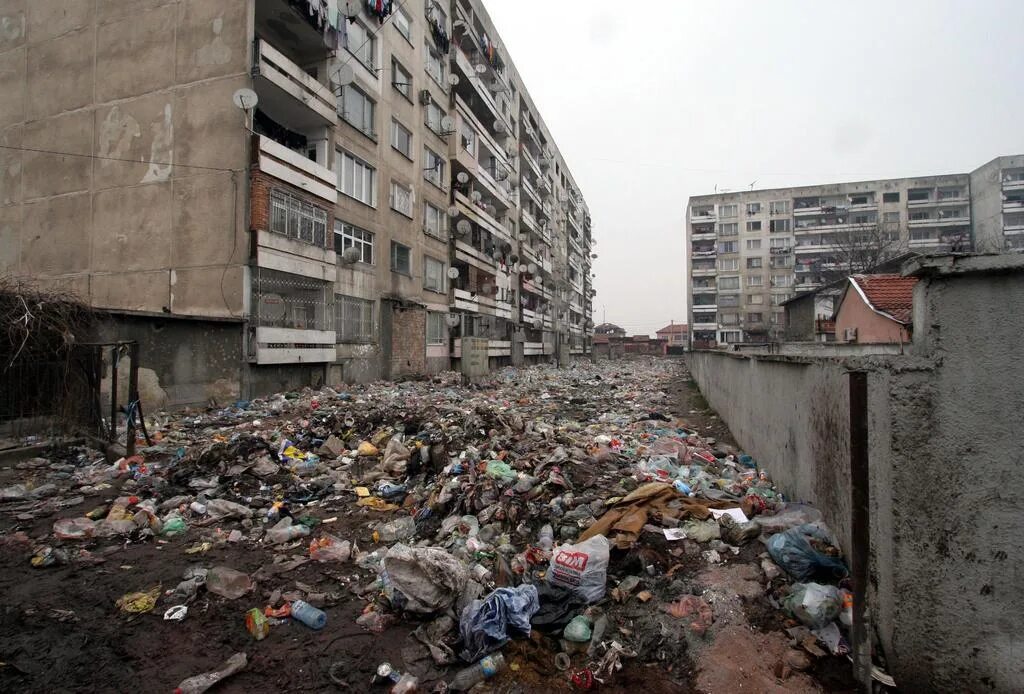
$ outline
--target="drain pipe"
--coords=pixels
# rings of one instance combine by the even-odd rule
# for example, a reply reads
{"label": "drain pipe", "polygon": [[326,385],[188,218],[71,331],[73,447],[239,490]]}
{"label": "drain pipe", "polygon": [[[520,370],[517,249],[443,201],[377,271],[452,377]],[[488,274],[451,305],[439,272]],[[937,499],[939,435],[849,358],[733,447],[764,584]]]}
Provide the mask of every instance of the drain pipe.
{"label": "drain pipe", "polygon": [[870,534],[868,420],[868,402],[867,371],[850,371],[849,376],[851,504],[851,543],[852,547],[851,568],[853,588],[853,623],[851,632],[854,661],[854,676],[865,692],[872,692],[872,665],[870,631],[866,601],[869,576]]}

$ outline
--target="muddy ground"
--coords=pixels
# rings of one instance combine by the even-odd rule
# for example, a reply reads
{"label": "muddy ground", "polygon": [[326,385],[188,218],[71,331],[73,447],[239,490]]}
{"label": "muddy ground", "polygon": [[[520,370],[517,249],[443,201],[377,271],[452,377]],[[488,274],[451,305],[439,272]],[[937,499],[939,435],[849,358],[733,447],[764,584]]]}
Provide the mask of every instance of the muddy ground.
{"label": "muddy ground", "polygon": [[[162,603],[153,612],[129,616],[114,605],[124,593],[177,585],[187,567],[225,565],[252,574],[270,561],[271,552],[242,543],[215,545],[206,552],[187,556],[184,551],[198,542],[191,531],[187,536],[158,541],[130,542],[111,547],[112,539],[88,541],[83,545],[104,559],[99,565],[37,569],[30,566],[31,547],[8,541],[0,549],[0,692],[172,691],[183,678],[215,668],[234,652],[248,653],[249,667],[217,688],[219,692],[304,692],[387,691],[386,687],[369,685],[377,665],[385,660],[404,670],[403,651],[416,622],[400,622],[382,634],[368,633],[354,622],[366,603],[350,590],[370,581],[373,575],[351,564],[306,564],[284,574],[259,578],[253,594],[231,601],[201,591],[183,622],[164,621]],[[611,692],[699,692],[699,668],[713,668],[722,676],[705,682],[716,691],[763,691],[766,676],[777,691],[855,691],[845,659],[829,657],[816,660],[811,678],[776,679],[772,673],[779,659],[756,640],[766,631],[777,646],[785,617],[769,604],[762,588],[755,599],[735,602],[743,613],[730,618],[739,626],[721,644],[690,646],[665,634],[651,634],[641,657],[630,661],[599,690]],[[513,642],[503,649],[511,668],[487,684],[490,690],[506,692],[570,691],[574,688],[552,663],[556,644],[542,639]],[[272,589],[292,589],[299,582],[322,592],[328,623],[320,632],[290,621],[273,627],[267,638],[257,643],[245,629],[244,612],[252,607],[263,607]],[[726,425],[710,410],[681,365],[679,375],[666,386],[676,404],[674,414],[704,435],[733,444]],[[650,538],[647,556],[612,556],[612,580],[635,573],[643,564],[676,565],[679,587],[701,588],[698,576],[706,566],[700,556],[670,557],[661,538]],[[388,517],[343,501],[309,510],[320,519],[338,517],[327,529],[341,537],[355,539],[361,549],[373,549],[372,524]],[[116,487],[88,498],[77,507],[23,521],[0,511],[0,533],[9,538],[18,530],[39,541],[49,535],[56,518],[81,514],[120,495]],[[672,599],[669,588],[661,586],[651,604],[622,606],[614,623],[624,637],[654,626],[648,616],[660,601]],[[726,569],[756,562],[762,545],[749,544],[739,556],[726,558]],[[24,480],[26,473],[5,462],[0,470],[0,487]],[[290,554],[303,554],[306,541],[298,541]]]}

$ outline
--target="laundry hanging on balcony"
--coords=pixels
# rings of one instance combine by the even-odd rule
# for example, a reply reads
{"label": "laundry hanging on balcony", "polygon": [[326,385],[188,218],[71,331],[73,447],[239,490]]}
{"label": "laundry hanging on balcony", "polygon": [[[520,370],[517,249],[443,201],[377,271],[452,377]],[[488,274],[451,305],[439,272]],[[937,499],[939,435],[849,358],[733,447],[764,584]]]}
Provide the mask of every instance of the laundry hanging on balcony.
{"label": "laundry hanging on balcony", "polygon": [[440,52],[444,54],[448,54],[450,47],[450,38],[445,29],[436,18],[432,16],[429,21],[430,22],[431,36],[435,45]]}
{"label": "laundry hanging on balcony", "polygon": [[387,17],[391,15],[393,10],[393,0],[366,0],[366,10],[372,17],[376,17],[379,23],[383,24]]}

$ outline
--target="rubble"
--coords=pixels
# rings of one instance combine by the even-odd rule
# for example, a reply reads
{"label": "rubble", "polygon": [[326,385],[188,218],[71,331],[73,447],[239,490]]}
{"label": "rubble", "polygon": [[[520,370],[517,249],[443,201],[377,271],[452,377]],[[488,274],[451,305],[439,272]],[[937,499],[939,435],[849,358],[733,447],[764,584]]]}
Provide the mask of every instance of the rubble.
{"label": "rubble", "polygon": [[[666,391],[680,368],[669,361],[647,360],[501,370],[485,382],[464,385],[460,374],[442,374],[427,381],[311,389],[200,411],[153,414],[146,423],[154,444],[109,463],[104,452],[78,445],[2,471],[0,555],[8,571],[61,572],[61,581],[89,581],[90,572],[122,573],[120,608],[144,617],[153,610],[168,639],[176,630],[236,636],[211,636],[202,663],[190,658],[158,680],[161,687],[227,660],[241,631],[250,653],[233,656],[238,684],[258,675],[256,652],[342,638],[394,633],[394,646],[344,653],[333,647],[329,662],[305,661],[305,685],[364,687],[385,659],[388,686],[404,678],[403,691],[427,691],[489,655],[502,655],[509,666],[472,674],[548,686],[612,686],[634,666],[656,662],[670,681],[683,682],[725,631],[747,624],[746,612],[773,619],[776,659],[764,670],[813,671],[815,662],[844,652],[847,624],[835,625],[848,598],[845,568],[816,509],[788,502],[757,462],[720,440],[702,438],[693,415],[673,416],[675,395]],[[9,671],[4,684],[41,686],[43,674]],[[798,642],[780,630],[802,623],[816,628]],[[132,586],[162,584],[175,587],[125,594]]]}

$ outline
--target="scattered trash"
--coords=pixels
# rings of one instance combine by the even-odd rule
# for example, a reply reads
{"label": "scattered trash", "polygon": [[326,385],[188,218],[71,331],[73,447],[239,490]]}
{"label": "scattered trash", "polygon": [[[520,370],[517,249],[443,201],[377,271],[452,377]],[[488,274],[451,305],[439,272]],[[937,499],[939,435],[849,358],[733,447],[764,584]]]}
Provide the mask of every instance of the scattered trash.
{"label": "scattered trash", "polygon": [[182,681],[175,690],[175,694],[201,694],[223,680],[243,670],[247,664],[247,657],[245,653],[236,653],[223,663],[222,667],[218,670],[194,676]]}
{"label": "scattered trash", "polygon": [[145,592],[136,592],[126,594],[117,600],[115,604],[123,611],[131,613],[142,613],[151,611],[155,608],[157,600],[160,594],[160,586],[157,586]]}
{"label": "scattered trash", "polygon": [[609,542],[603,535],[598,535],[575,545],[562,545],[554,550],[550,562],[548,581],[554,585],[568,588],[590,603],[596,602],[604,596],[606,588],[607,569],[609,561]]}
{"label": "scattered trash", "polygon": [[498,588],[482,600],[474,600],[462,610],[460,628],[463,645],[462,656],[464,660],[472,661],[499,648],[516,636],[524,637],[529,635],[531,629],[530,620],[540,607],[537,588],[533,585],[526,584],[513,588]]}
{"label": "scattered trash", "polygon": [[845,564],[837,559],[817,551],[811,544],[811,539],[827,543],[829,537],[818,525],[805,524],[771,536],[767,544],[768,550],[775,562],[790,575],[799,581],[806,581],[819,579],[828,580],[837,580],[845,577],[848,573]]}
{"label": "scattered trash", "polygon": [[238,599],[253,589],[252,582],[248,575],[228,567],[218,566],[211,569],[206,578],[206,589],[212,593],[228,599]]}
{"label": "scattered trash", "polygon": [[257,608],[252,608],[245,613],[245,622],[246,628],[256,641],[264,639],[270,633],[270,626],[265,615]]}
{"label": "scattered trash", "polygon": [[292,618],[315,630],[322,629],[326,624],[327,620],[326,613],[302,600],[294,600],[290,606],[290,613]]}
{"label": "scattered trash", "polygon": [[184,620],[188,612],[188,607],[185,605],[175,605],[166,610],[163,617],[165,621],[180,621]]}

